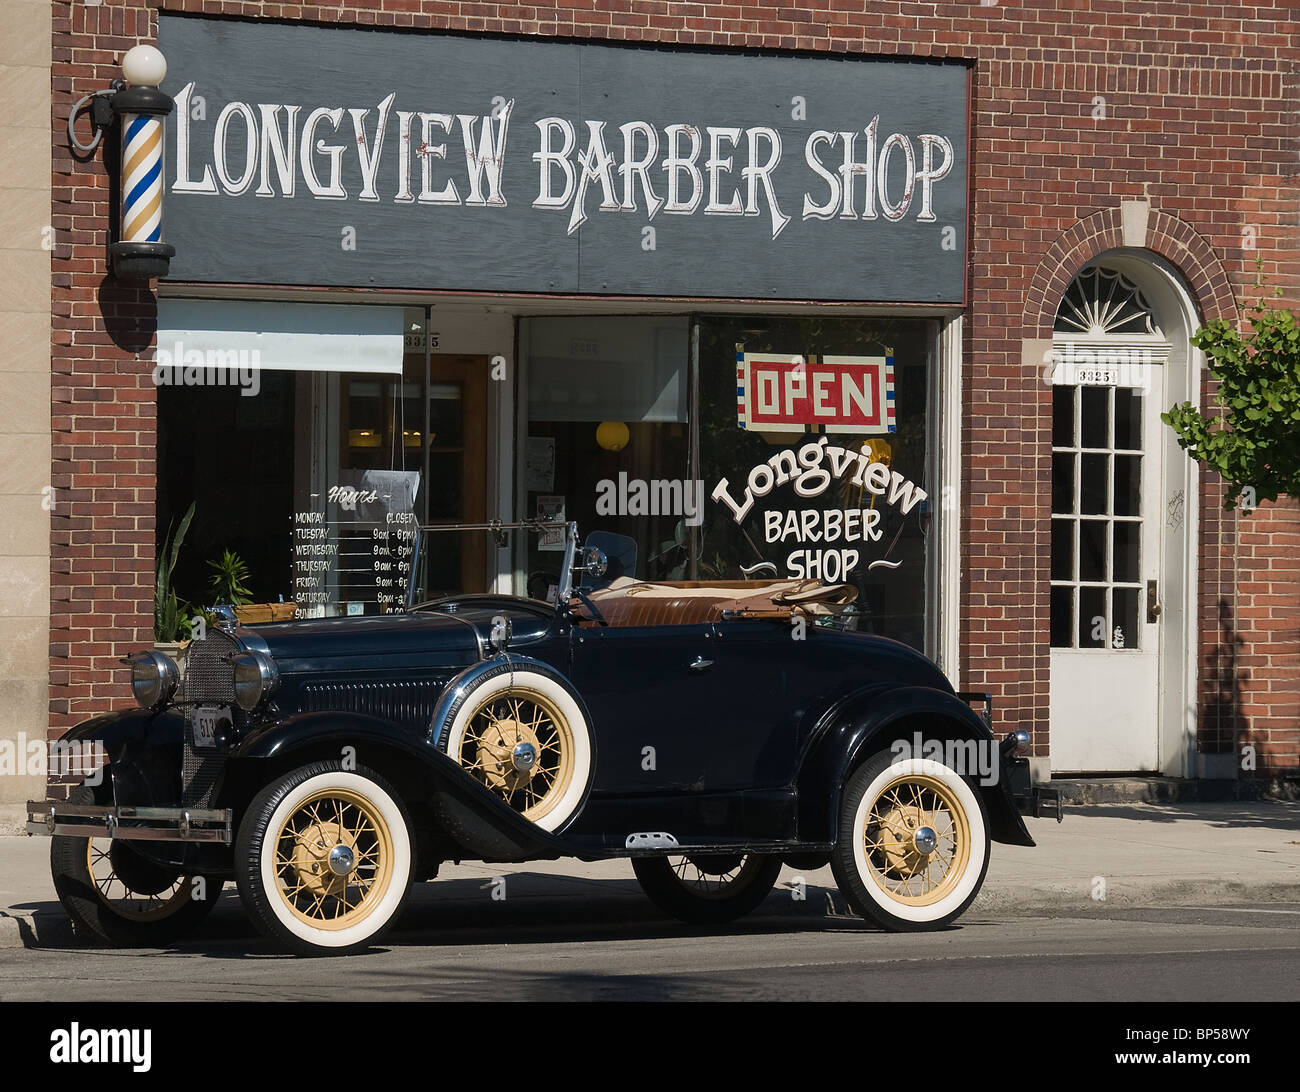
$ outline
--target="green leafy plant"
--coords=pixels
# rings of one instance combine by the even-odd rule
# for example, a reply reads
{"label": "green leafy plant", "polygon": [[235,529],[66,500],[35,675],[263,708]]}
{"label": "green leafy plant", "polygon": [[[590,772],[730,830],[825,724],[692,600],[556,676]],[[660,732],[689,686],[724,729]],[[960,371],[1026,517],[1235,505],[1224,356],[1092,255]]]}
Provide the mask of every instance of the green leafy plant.
{"label": "green leafy plant", "polygon": [[183,613],[182,620],[185,631],[185,640],[197,637],[199,633],[195,620],[202,619],[203,625],[207,627],[219,625],[220,617],[216,612],[201,604],[190,601],[186,601],[181,604],[181,609]]}
{"label": "green leafy plant", "polygon": [[238,606],[250,603],[252,599],[250,590],[247,586],[247,581],[252,578],[248,567],[238,554],[226,548],[219,562],[207,561],[208,567],[214,571],[208,583],[217,602]]}
{"label": "green leafy plant", "polygon": [[178,524],[174,528],[170,525],[156,558],[154,625],[155,640],[162,643],[182,640],[190,636],[187,616],[172,585],[172,576],[183,541],[193,517],[196,505],[192,503]]}
{"label": "green leafy plant", "polygon": [[1248,514],[1262,501],[1274,501],[1280,495],[1300,496],[1300,324],[1295,313],[1261,297],[1249,313],[1249,330],[1243,333],[1231,322],[1216,319],[1195,331],[1190,342],[1207,354],[1209,371],[1219,382],[1216,409],[1205,414],[1187,401],[1173,407],[1161,417],[1176,432],[1180,446],[1195,460],[1219,473],[1228,485],[1224,503],[1225,510],[1241,505]]}

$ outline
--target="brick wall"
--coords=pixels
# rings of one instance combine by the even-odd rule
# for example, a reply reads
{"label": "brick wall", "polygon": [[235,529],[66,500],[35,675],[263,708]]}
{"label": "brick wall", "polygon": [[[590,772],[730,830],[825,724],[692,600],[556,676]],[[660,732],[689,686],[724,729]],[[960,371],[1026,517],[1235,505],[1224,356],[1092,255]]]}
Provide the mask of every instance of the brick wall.
{"label": "brick wall", "polygon": [[[391,0],[323,6],[214,0],[165,0],[164,10],[316,22],[756,49],[963,58],[973,63],[971,306],[966,330],[964,498],[963,685],[998,689],[1002,707],[1033,723],[1043,756],[1048,705],[1047,588],[1049,445],[1047,392],[1036,371],[1021,364],[1021,339],[1041,336],[1041,316],[1056,306],[1047,293],[1104,243],[1121,200],[1146,199],[1163,226],[1148,241],[1185,270],[1206,314],[1231,313],[1254,277],[1254,258],[1294,302],[1300,295],[1296,245],[1295,57],[1299,11],[1285,3],[1153,5],[1145,0],[1038,0],[989,4],[826,0],[821,4],[711,4],[584,0],[553,6]],[[146,347],[154,309],[151,294],[104,287],[103,235],[109,212],[102,161],[74,163],[56,134],[74,96],[109,83],[122,50],[156,35],[156,4],[56,0],[54,60],[54,221],[61,241],[53,263],[55,476],[70,498],[54,521],[51,716],[56,728],[72,723],[86,710],[124,703],[124,677],[115,657],[149,639],[153,546],[154,391],[137,353]],[[1261,757],[1279,771],[1297,768],[1295,668],[1300,645],[1295,618],[1278,599],[1297,598],[1297,572],[1277,566],[1276,550],[1296,541],[1295,505],[1257,512],[1245,536],[1218,514],[1219,488],[1207,480],[1202,489],[1202,690],[1203,744],[1231,748],[1215,736],[1224,720],[1221,600],[1232,600],[1229,629],[1253,648],[1248,677],[1227,680],[1232,717],[1261,741]]]}

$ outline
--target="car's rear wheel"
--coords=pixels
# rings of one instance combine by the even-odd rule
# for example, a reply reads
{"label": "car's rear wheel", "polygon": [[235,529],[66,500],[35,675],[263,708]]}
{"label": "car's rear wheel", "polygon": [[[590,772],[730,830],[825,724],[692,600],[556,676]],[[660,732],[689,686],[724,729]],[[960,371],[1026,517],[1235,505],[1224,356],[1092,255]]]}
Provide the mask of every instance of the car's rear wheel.
{"label": "car's rear wheel", "polygon": [[890,752],[881,752],[857,769],[846,782],[839,815],[838,839],[831,862],[839,888],[859,914],[890,931],[917,931],[937,929],[957,918],[977,895],[988,867],[990,848],[986,810],[977,792],[952,768],[927,758],[892,762]]}
{"label": "car's rear wheel", "polygon": [[[224,883],[220,879],[187,875],[149,860],[125,840],[55,835],[51,840],[51,870],[56,893],[72,921],[76,935],[121,947],[163,946],[194,931],[218,901]],[[94,792],[89,786],[78,786],[70,795],[70,803],[94,804]]]}
{"label": "car's rear wheel", "polygon": [[772,889],[780,872],[782,862],[779,856],[738,854],[699,854],[676,857],[633,857],[632,863],[638,882],[649,899],[663,911],[686,922],[701,924],[716,924],[734,920],[756,909]]}
{"label": "car's rear wheel", "polygon": [[458,764],[528,820],[549,831],[555,831],[574,816],[584,800],[593,765],[591,735],[585,717],[576,700],[559,681],[539,671],[505,665],[478,678],[441,733],[441,746]]}
{"label": "car's rear wheel", "polygon": [[234,853],[239,893],[255,923],[264,932],[301,954],[346,954],[366,948],[378,941],[399,916],[410,886],[414,854],[407,815],[395,790],[379,775],[367,769],[343,770],[336,763],[320,762],[295,770],[263,789],[250,804],[239,830]]}

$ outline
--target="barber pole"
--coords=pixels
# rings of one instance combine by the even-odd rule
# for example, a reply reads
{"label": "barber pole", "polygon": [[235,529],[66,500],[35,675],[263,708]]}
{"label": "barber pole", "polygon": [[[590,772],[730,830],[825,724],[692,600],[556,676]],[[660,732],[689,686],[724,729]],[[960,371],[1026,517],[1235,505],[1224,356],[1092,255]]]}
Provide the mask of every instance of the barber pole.
{"label": "barber pole", "polygon": [[162,241],[163,119],[173,110],[173,100],[158,88],[166,73],[166,61],[154,46],[140,45],[132,48],[123,59],[123,72],[131,86],[118,90],[110,101],[121,127],[120,167],[121,209],[117,240],[109,247],[114,275],[120,278],[148,278],[166,275],[175,249]]}
{"label": "barber pole", "polygon": [[143,114],[126,114],[123,118],[122,161],[122,241],[136,243],[162,241],[162,122],[160,117]]}

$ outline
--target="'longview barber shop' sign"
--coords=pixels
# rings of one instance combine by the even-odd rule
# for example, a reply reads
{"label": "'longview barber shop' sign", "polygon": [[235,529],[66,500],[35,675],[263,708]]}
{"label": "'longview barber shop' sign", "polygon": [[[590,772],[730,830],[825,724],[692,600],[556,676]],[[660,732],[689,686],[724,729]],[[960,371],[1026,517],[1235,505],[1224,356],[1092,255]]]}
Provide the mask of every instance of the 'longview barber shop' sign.
{"label": "'longview barber shop' sign", "polygon": [[177,249],[170,276],[180,281],[346,285],[500,291],[961,303],[963,295],[967,226],[967,69],[955,64],[731,54],[241,22],[161,14],[159,40],[170,67],[163,87],[177,102],[167,128],[165,236]]}

